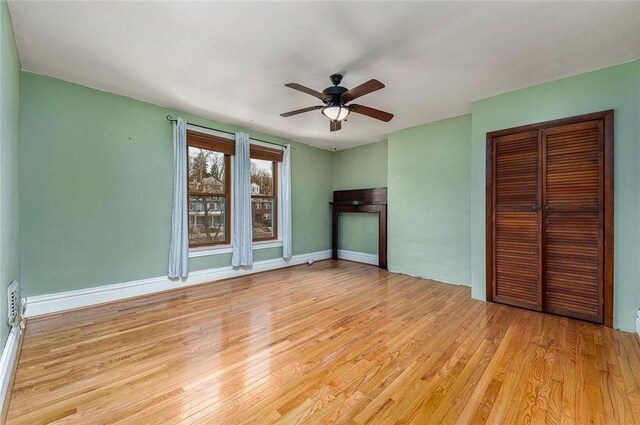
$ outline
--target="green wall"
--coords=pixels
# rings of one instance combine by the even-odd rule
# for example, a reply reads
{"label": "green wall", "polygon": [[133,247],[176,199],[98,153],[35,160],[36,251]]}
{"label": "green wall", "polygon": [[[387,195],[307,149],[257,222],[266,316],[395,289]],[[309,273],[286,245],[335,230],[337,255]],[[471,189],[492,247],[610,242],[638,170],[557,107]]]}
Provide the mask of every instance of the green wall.
{"label": "green wall", "polygon": [[[369,188],[387,187],[387,142],[383,141],[340,151],[333,153],[333,190],[339,190]],[[354,214],[340,214],[339,219],[339,248],[347,250],[378,255],[378,218],[377,214],[352,213]]]}
{"label": "green wall", "polygon": [[388,261],[390,270],[451,283],[470,285],[470,204],[469,195],[470,185],[471,115],[466,115],[394,133],[389,136],[388,156],[389,168],[389,222]]}
{"label": "green wall", "polygon": [[[485,136],[488,131],[608,109],[615,109],[615,327],[633,331],[636,310],[640,302],[640,64],[637,61],[473,102],[472,114],[393,133],[388,141],[332,153],[293,142],[293,221],[294,255],[330,249],[330,202],[332,190],[389,186],[389,268],[394,271],[472,286],[472,295],[480,300],[485,298],[484,204],[485,186]],[[20,229],[21,277],[26,295],[44,294],[163,275],[166,271],[170,220],[171,162],[171,129],[164,118],[166,114],[179,115],[176,111],[23,71],[21,91],[20,168]],[[2,177],[0,204],[2,241],[2,284],[17,276],[18,217],[15,201],[17,176],[17,104],[19,76],[15,46],[2,37],[2,148],[0,162]],[[374,215],[346,215],[341,218],[341,249],[377,254],[377,227]],[[230,254],[190,259],[192,271],[229,265]],[[191,122],[233,131],[238,128],[182,114]],[[279,248],[256,251],[256,260],[277,258],[281,252]],[[288,141],[255,132],[253,136],[282,143]],[[3,35],[7,32],[6,5],[2,11]]]}
{"label": "green wall", "polygon": [[20,87],[20,65],[12,27],[6,1],[1,1],[0,6],[0,322],[0,347],[4,346],[9,329],[5,322],[7,302],[6,289],[12,281],[20,279],[19,234],[19,113]]}
{"label": "green wall", "polygon": [[614,126],[615,138],[614,148],[615,176],[615,261],[614,326],[629,331],[635,330],[635,316],[640,303],[640,85],[640,60],[625,64],[552,82],[474,102],[472,106],[471,223],[472,294],[474,298],[485,299],[485,137],[487,132],[527,124],[611,109],[615,110]]}
{"label": "green wall", "polygon": [[[172,177],[172,131],[165,115],[184,116],[190,122],[230,131],[239,129],[146,103],[23,71],[21,97],[21,241],[21,270],[25,293],[32,296],[166,275],[170,232]],[[292,141],[293,252],[299,254],[330,249],[330,202],[332,191],[332,153]],[[190,270],[199,270],[230,265],[230,254],[190,258]],[[281,257],[281,247],[255,251],[255,260]],[[290,143],[283,139],[251,132],[254,137],[279,143]]]}

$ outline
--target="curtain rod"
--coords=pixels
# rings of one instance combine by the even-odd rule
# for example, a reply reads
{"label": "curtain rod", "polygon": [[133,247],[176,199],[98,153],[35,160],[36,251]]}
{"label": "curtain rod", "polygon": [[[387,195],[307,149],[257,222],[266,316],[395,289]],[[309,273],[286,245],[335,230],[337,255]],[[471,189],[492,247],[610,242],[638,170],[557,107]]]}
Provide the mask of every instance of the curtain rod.
{"label": "curtain rod", "polygon": [[[221,132],[227,134],[235,136],[235,133],[222,130],[208,127],[187,122],[188,125],[197,127],[213,131]],[[265,143],[282,147],[286,148],[286,146],[284,145],[259,139],[250,137],[252,139],[259,142]],[[172,118],[171,115],[167,115],[166,118],[169,122],[173,123],[177,122],[177,120]],[[295,150],[295,147],[290,147],[290,148]]]}

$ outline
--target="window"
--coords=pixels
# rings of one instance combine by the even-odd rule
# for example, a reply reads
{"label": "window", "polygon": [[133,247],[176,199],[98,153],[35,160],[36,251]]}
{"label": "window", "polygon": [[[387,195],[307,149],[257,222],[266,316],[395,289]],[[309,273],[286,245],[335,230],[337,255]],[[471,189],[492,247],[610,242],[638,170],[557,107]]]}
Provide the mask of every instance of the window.
{"label": "window", "polygon": [[251,158],[252,207],[253,240],[257,241],[277,239],[277,162],[263,159],[259,159]]}
{"label": "window", "polygon": [[187,131],[188,157],[188,210],[189,246],[194,247],[225,244],[230,244],[230,158],[228,142],[218,140],[213,136]]}
{"label": "window", "polygon": [[[231,171],[231,157],[235,152],[235,141],[207,133],[187,129],[188,162],[188,207],[189,247],[196,247],[231,244]],[[254,241],[263,241],[277,239],[277,164],[282,161],[282,151],[256,144],[252,144],[250,149],[252,194],[251,209]]]}

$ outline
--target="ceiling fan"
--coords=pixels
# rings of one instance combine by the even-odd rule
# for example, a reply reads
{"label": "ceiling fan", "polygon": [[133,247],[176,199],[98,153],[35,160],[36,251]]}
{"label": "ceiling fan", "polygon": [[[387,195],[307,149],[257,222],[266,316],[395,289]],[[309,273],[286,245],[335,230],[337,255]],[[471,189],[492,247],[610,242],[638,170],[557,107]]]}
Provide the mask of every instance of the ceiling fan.
{"label": "ceiling fan", "polygon": [[330,120],[330,131],[337,131],[341,129],[341,122],[352,112],[368,116],[386,122],[390,121],[395,115],[380,110],[361,105],[355,104],[345,105],[350,102],[360,97],[385,87],[385,85],[378,80],[372,79],[350,90],[344,87],[340,86],[343,76],[340,74],[334,74],[329,77],[333,85],[323,90],[322,93],[296,83],[291,83],[285,84],[285,86],[313,96],[321,100],[325,104],[300,109],[280,114],[283,118],[320,109],[323,114]]}

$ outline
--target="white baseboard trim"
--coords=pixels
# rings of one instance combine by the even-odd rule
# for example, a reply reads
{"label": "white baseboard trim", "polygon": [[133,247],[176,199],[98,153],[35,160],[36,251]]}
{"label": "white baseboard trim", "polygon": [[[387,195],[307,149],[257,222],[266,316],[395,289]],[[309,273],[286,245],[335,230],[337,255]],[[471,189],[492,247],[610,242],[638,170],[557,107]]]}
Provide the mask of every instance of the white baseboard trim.
{"label": "white baseboard trim", "polygon": [[310,260],[317,261],[331,258],[331,250],[326,250],[306,254],[296,255],[290,260],[279,258],[255,262],[251,268],[234,268],[230,266],[191,272],[186,279],[172,280],[165,276],[121,283],[105,285],[91,288],[27,297],[25,317],[27,318],[129,298],[202,283],[224,279],[305,263]]}
{"label": "white baseboard trim", "polygon": [[378,255],[360,252],[338,249],[338,258],[341,259],[373,265],[377,266],[379,264],[379,260]]}
{"label": "white baseboard trim", "polygon": [[12,375],[15,368],[15,364],[18,359],[18,351],[20,344],[20,337],[21,331],[19,327],[15,326],[11,329],[6,342],[0,360],[0,412],[4,412],[5,407],[4,403],[8,400],[8,394],[10,390],[9,386],[12,380]]}

